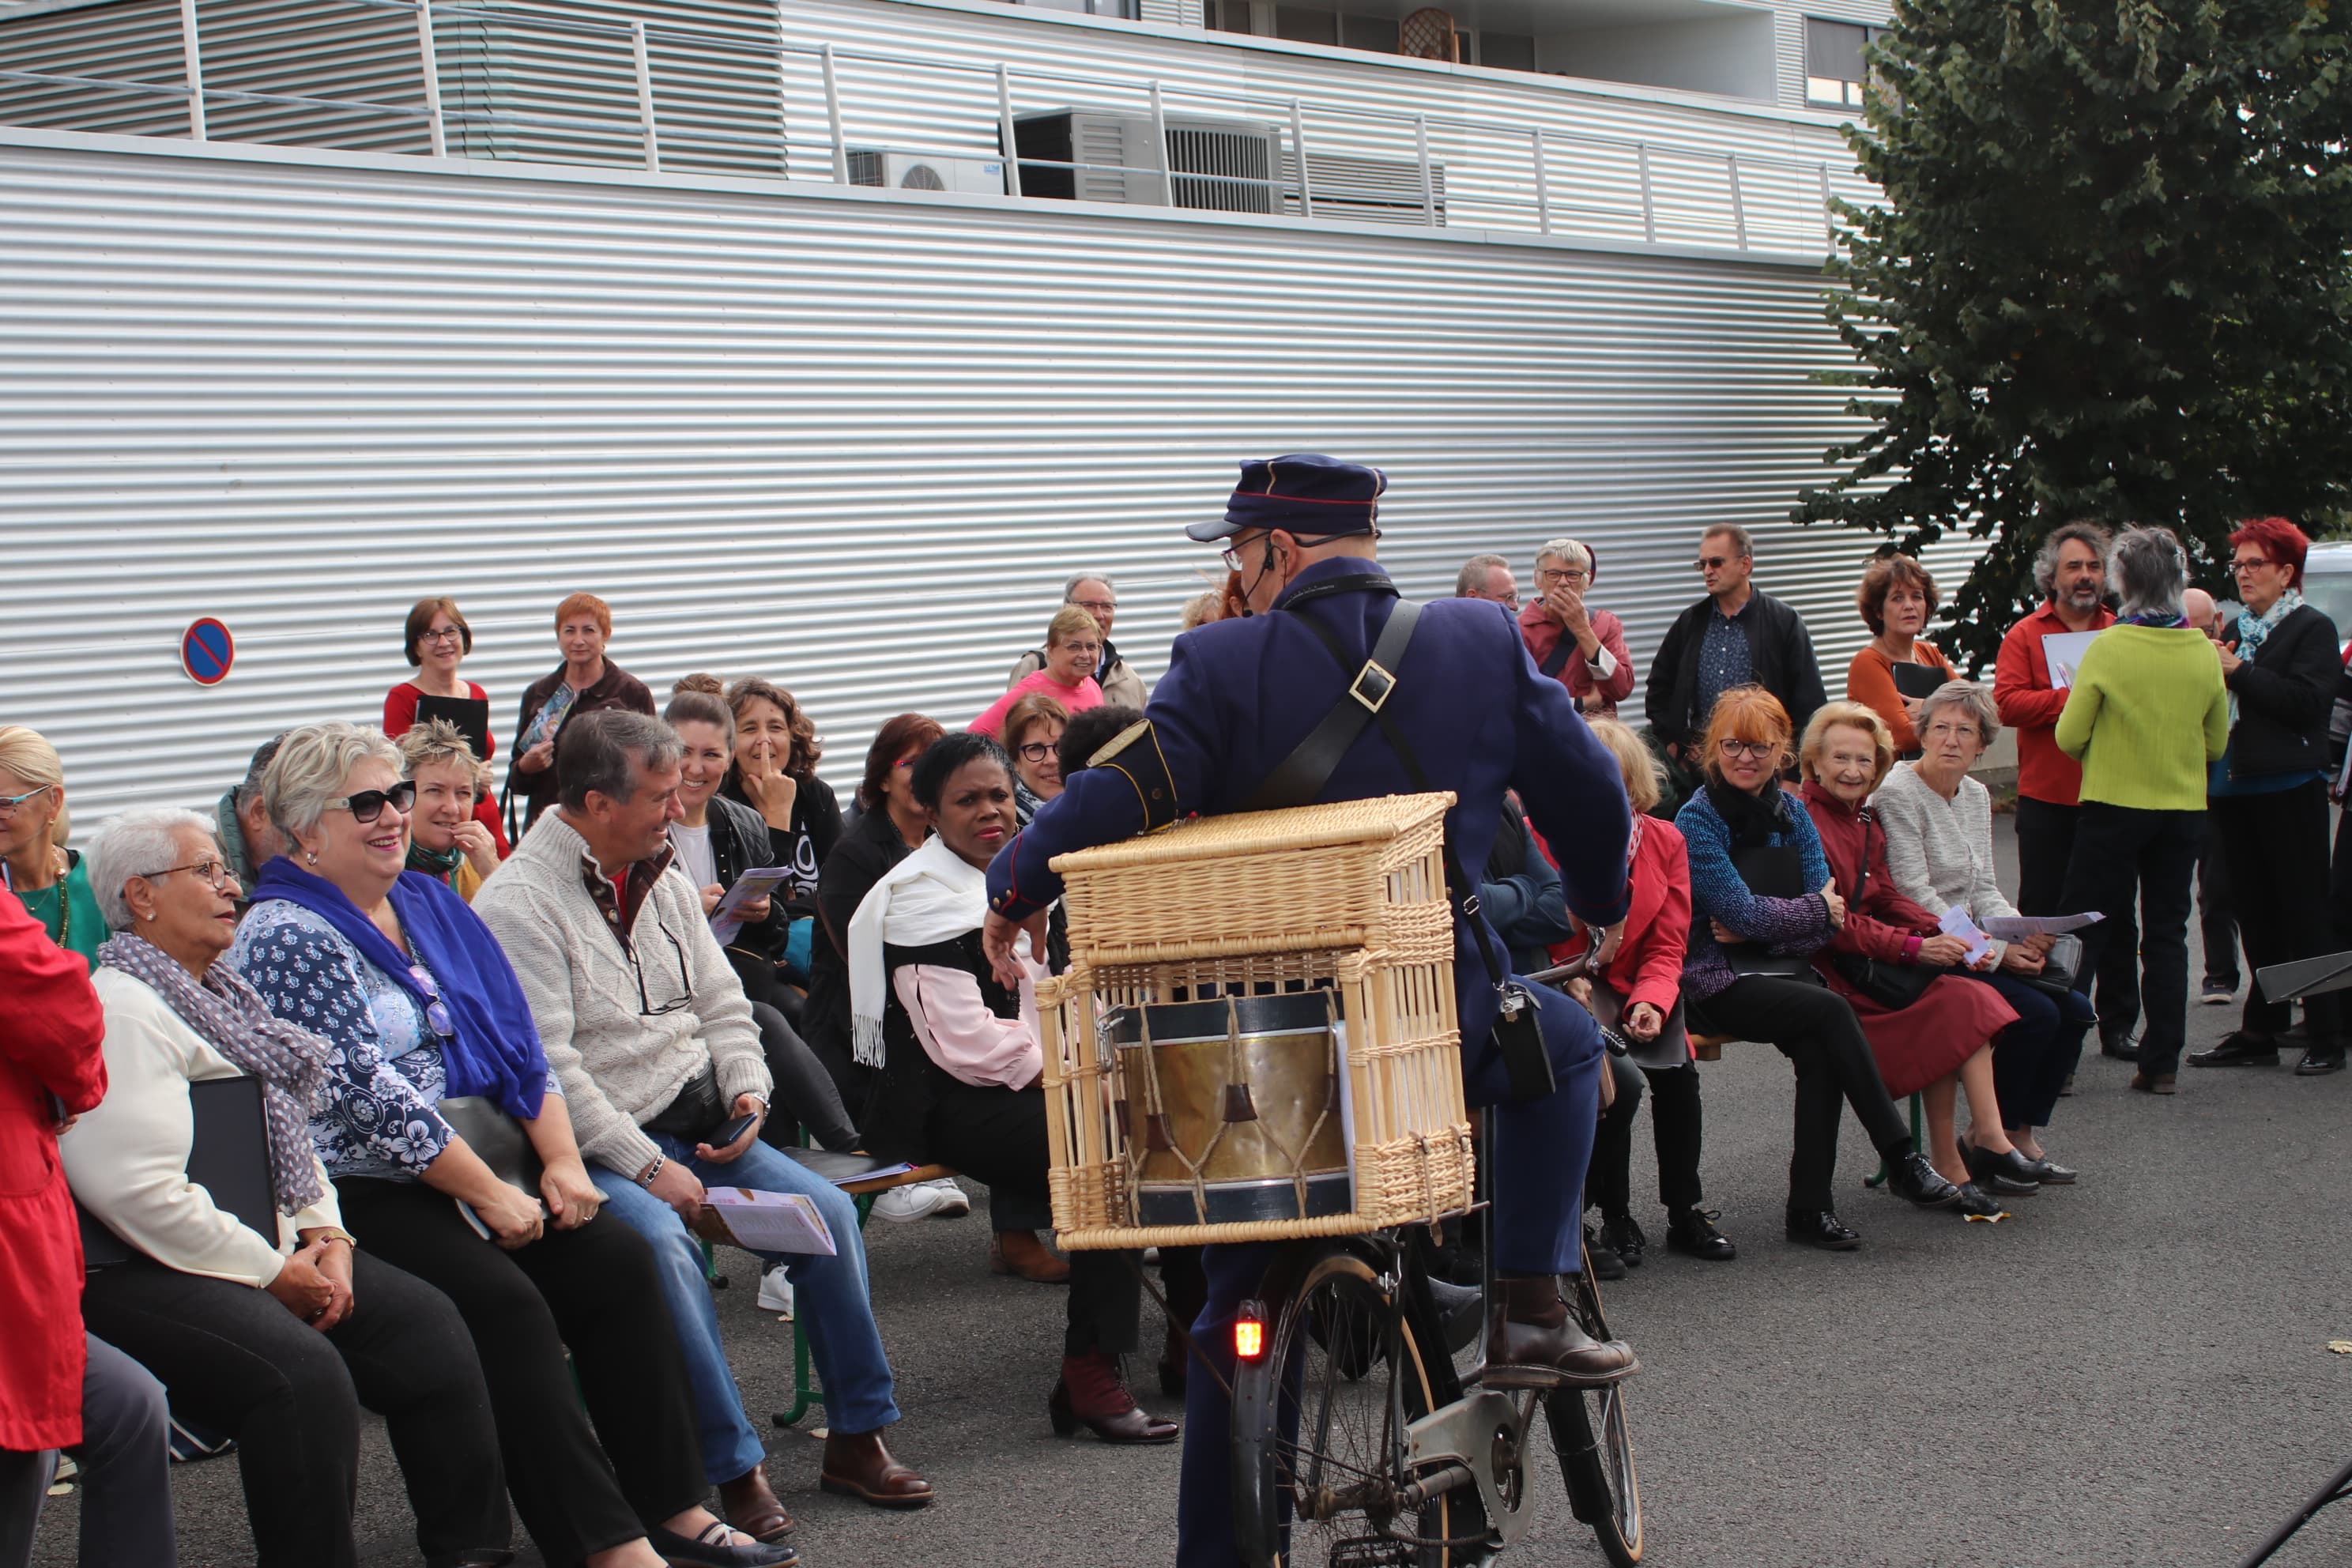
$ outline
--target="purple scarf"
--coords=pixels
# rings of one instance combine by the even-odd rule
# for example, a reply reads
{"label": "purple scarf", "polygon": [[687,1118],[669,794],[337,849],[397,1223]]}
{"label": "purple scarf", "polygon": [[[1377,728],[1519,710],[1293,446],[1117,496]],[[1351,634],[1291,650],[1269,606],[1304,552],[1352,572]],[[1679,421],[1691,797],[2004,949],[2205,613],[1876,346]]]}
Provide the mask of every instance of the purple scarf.
{"label": "purple scarf", "polygon": [[404,954],[334,885],[279,856],[264,865],[252,894],[255,904],[278,898],[308,910],[328,921],[366,958],[424,1004],[431,1000],[424,984],[410,971],[419,963],[435,978],[456,1033],[440,1040],[449,1095],[488,1097],[520,1120],[538,1117],[546,1086],[547,1064],[533,1018],[510,965],[486,925],[455,892],[429,876],[404,870],[390,892],[390,900],[415,955]]}

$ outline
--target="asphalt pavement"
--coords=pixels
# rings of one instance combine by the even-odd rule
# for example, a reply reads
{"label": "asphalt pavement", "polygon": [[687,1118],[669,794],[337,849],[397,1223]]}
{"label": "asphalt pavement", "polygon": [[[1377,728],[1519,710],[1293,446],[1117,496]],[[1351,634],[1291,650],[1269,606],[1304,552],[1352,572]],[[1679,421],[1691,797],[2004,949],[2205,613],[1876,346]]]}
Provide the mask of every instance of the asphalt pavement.
{"label": "asphalt pavement", "polygon": [[[1839,1173],[1842,1215],[1864,1236],[1859,1252],[1827,1256],[1779,1237],[1790,1107],[1787,1066],[1767,1047],[1737,1044],[1705,1067],[1707,1198],[1741,1256],[1723,1266],[1664,1254],[1605,1291],[1612,1324],[1642,1355],[1630,1400],[1649,1533],[1646,1561],[1670,1568],[1837,1564],[2228,1565],[2352,1456],[2352,1355],[2330,1353],[2329,1341],[2352,1340],[2352,1226],[2344,1209],[2352,1074],[2302,1079],[2281,1068],[2182,1072],[2177,1098],[2131,1094],[2128,1065],[2098,1057],[2095,1037],[2045,1142],[2083,1181],[2015,1202],[2011,1221],[1972,1225],[1862,1189],[1876,1161],[1848,1117]],[[817,1442],[766,1420],[790,1396],[792,1330],[757,1307],[754,1260],[723,1249],[719,1313],[742,1391],[770,1444],[772,1478],[800,1525],[793,1539],[813,1568],[982,1568],[1171,1563],[1178,1453],[1055,1438],[1043,1409],[1061,1342],[1061,1292],[988,1274],[984,1206],[968,1219],[869,1227],[873,1295],[906,1418],[889,1438],[939,1489],[930,1510],[891,1515],[819,1492]],[[235,1457],[180,1468],[174,1477],[183,1565],[251,1562]],[[358,1531],[370,1567],[421,1562],[381,1423],[368,1421]],[[1599,1564],[1600,1552],[1569,1516],[1553,1475],[1542,1521],[1507,1563]],[[2352,1503],[2325,1513],[2274,1561],[2283,1568],[2352,1563]],[[71,1565],[79,1498],[51,1501],[34,1562]],[[1645,1134],[1636,1134],[1636,1215],[1658,1240],[1663,1226]],[[2191,1047],[2217,1039],[2237,1011],[2191,1004]],[[1133,1378],[1147,1405],[1167,1409],[1145,1355]]]}

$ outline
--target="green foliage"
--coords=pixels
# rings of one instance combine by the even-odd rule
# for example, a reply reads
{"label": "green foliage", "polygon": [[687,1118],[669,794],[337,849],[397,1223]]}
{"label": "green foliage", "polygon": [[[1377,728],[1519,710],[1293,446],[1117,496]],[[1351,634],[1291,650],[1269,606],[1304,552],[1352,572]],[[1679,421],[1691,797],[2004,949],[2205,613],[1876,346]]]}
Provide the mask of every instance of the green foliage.
{"label": "green foliage", "polygon": [[1829,489],[1806,492],[1795,517],[1884,531],[1911,550],[1956,531],[1983,541],[1968,583],[1948,600],[1951,654],[1987,664],[2010,622],[2032,602],[2031,558],[2051,528],[2075,518],[2172,525],[2208,563],[2228,559],[2221,541],[2239,518],[2271,513],[2317,519],[2352,507],[2352,0],[1899,0],[1875,59],[1882,89],[1850,141],[1886,205],[1840,208],[1846,230],[1828,314],[1863,368],[1837,378],[1862,390],[1848,407],[1874,422],[1867,435],[1829,455],[1847,469]]}

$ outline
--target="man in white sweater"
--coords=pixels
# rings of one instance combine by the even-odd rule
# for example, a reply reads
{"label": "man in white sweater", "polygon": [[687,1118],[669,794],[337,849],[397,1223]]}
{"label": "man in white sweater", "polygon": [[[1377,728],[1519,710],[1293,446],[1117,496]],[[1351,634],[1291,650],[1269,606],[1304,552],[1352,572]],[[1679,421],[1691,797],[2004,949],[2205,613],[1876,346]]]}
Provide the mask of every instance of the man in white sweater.
{"label": "man in white sweater", "polygon": [[[492,931],[517,972],[593,1179],[611,1211],[655,1245],[693,1384],[707,1474],[719,1488],[727,1522],[766,1542],[792,1528],[763,1472],[764,1447],[748,1422],[726,1359],[693,1226],[705,1201],[705,1184],[805,1194],[822,1213],[838,1252],[783,1255],[824,1391],[830,1426],[823,1468],[823,1487],[885,1507],[920,1507],[931,1499],[929,1484],[888,1455],[879,1429],[898,1419],[891,1372],[873,1319],[856,1205],[829,1182],[758,1140],[772,1083],[749,1003],[703,913],[698,891],[682,871],[672,872],[667,826],[680,817],[681,743],[660,720],[616,709],[587,714],[564,726],[559,743],[560,799],[478,893],[472,906]],[[721,1127],[749,1119],[724,1144],[714,1143]]]}

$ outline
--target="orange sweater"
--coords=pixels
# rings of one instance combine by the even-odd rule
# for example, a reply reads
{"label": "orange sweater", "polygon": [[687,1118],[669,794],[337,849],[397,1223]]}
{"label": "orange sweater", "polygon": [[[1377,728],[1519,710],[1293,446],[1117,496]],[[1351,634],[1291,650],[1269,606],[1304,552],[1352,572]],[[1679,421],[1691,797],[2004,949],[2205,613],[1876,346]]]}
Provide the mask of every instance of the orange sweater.
{"label": "orange sweater", "polygon": [[[1846,700],[1872,708],[1887,722],[1898,754],[1917,749],[1916,735],[1895,681],[1893,659],[1874,645],[1866,645],[1853,657],[1847,673]],[[1939,670],[1947,679],[1956,679],[1954,670],[1941,652],[1927,642],[1914,641],[1912,662]]]}

